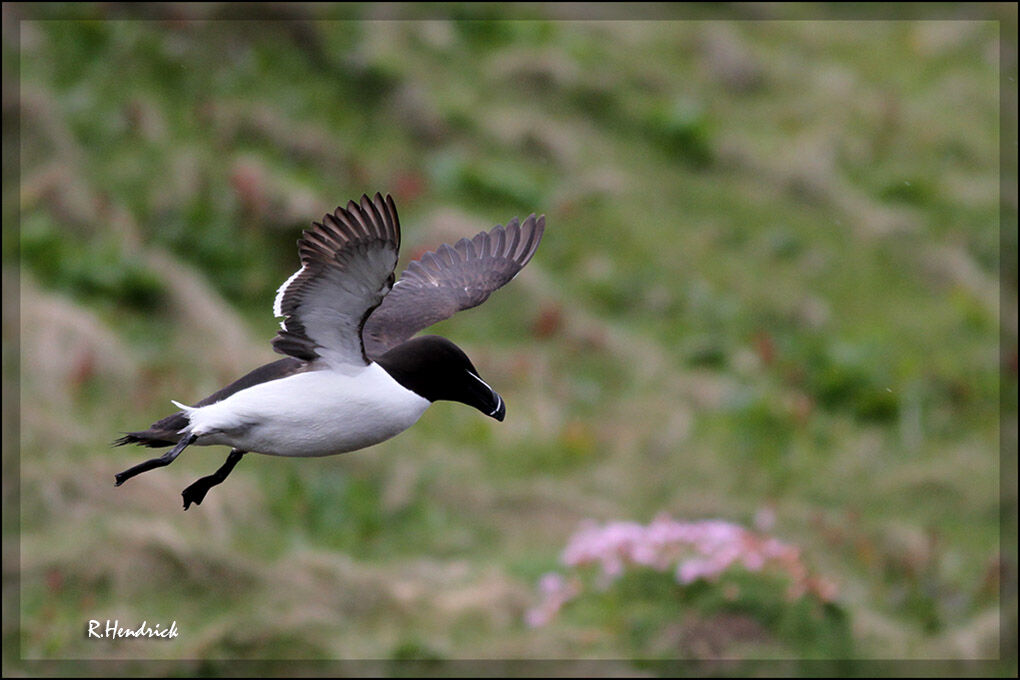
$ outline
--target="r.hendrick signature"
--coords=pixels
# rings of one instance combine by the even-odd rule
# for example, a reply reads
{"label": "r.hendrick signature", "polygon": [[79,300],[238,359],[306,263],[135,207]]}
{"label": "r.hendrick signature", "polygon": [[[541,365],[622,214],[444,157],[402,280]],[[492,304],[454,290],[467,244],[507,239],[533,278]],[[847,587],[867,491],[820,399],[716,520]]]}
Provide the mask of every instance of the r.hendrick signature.
{"label": "r.hendrick signature", "polygon": [[160,638],[169,639],[176,638],[179,634],[176,621],[172,622],[169,627],[163,628],[158,623],[153,626],[149,626],[147,621],[143,621],[140,626],[133,628],[124,628],[119,625],[119,620],[107,620],[104,628],[99,620],[89,620],[88,625],[87,638]]}

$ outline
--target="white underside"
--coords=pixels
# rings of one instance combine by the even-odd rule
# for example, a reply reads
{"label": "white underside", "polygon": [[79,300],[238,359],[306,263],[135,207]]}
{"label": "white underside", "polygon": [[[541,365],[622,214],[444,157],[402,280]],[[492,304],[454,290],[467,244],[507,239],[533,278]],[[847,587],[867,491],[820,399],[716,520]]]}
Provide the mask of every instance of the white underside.
{"label": "white underside", "polygon": [[429,406],[430,402],[399,384],[381,367],[374,362],[351,376],[327,369],[310,371],[253,386],[216,403],[198,408],[185,407],[190,424],[184,431],[198,436],[197,445],[227,445],[244,451],[283,456],[311,457],[331,455],[360,449],[391,438],[413,425]]}

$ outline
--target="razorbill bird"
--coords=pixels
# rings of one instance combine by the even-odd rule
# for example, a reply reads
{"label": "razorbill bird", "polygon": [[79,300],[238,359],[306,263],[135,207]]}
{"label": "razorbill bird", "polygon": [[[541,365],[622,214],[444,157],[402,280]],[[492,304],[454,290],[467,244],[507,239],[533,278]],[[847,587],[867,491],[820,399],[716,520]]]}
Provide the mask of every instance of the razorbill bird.
{"label": "razorbill bird", "polygon": [[510,281],[534,255],[544,231],[544,216],[516,220],[428,252],[412,262],[394,285],[401,231],[393,199],[379,194],[340,207],[305,231],[298,243],[301,268],[283,283],[276,295],[273,315],[284,318],[272,348],[287,357],[260,367],[190,407],[173,401],[180,410],[158,421],[147,430],[128,433],[113,443],[172,448],[161,456],[145,461],[115,476],[117,486],[140,473],[170,464],[189,445],[224,445],[232,447],[226,461],[214,474],[201,478],[183,491],[184,509],[201,503],[210,488],[222,482],[247,451],[280,456],[310,457],[332,455],[361,449],[389,439],[413,425],[433,401],[448,400],[464,403],[501,422],[507,410],[502,397],[483,380],[465,353],[450,340],[436,336],[411,337],[430,325],[484,302],[492,292]]}

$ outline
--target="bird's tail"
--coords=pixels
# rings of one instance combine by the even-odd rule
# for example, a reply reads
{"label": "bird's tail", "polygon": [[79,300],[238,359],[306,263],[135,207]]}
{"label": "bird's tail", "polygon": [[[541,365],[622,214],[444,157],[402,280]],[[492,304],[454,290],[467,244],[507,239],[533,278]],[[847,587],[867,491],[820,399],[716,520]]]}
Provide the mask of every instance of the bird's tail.
{"label": "bird's tail", "polygon": [[194,409],[174,402],[182,410],[158,421],[145,431],[128,432],[112,442],[112,446],[121,446],[131,444],[135,444],[152,448],[170,447],[178,443],[183,436],[182,431],[188,427],[189,423],[188,411]]}

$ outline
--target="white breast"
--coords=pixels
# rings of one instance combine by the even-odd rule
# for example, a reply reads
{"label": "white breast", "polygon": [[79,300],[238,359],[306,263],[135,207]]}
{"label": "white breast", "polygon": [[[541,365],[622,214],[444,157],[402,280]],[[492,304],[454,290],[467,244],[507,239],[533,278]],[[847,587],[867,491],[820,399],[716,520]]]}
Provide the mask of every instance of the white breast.
{"label": "white breast", "polygon": [[190,433],[200,435],[197,445],[227,445],[246,451],[283,456],[323,456],[361,449],[388,439],[413,425],[427,408],[430,402],[402,386],[377,364],[373,363],[351,376],[330,370],[315,370],[260,384],[241,391],[220,402],[199,408],[188,409]]}

